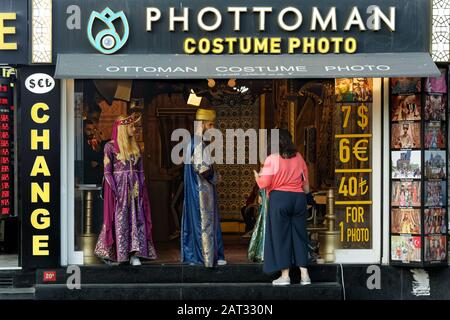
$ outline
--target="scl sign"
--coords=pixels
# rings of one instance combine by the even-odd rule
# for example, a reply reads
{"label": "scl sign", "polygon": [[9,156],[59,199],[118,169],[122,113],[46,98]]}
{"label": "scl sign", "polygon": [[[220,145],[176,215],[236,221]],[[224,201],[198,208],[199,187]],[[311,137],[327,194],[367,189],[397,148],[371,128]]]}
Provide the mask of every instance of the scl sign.
{"label": "scl sign", "polygon": [[33,93],[38,94],[44,94],[52,91],[55,85],[55,80],[47,74],[41,73],[37,73],[28,77],[25,81],[25,85],[27,89]]}

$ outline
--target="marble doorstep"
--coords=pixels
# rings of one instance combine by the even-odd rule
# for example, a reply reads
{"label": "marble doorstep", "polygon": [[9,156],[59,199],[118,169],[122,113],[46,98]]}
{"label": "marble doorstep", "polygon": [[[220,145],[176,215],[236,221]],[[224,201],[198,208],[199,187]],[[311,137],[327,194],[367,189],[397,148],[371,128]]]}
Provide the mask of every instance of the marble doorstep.
{"label": "marble doorstep", "polygon": [[16,254],[0,254],[0,269],[8,269],[17,268],[18,266],[18,255]]}
{"label": "marble doorstep", "polygon": [[[152,264],[135,267],[127,265],[119,266],[101,266],[81,267],[81,284],[129,284],[134,283],[138,284],[145,283],[151,284],[190,283],[270,283],[279,274],[264,274],[261,264],[230,264],[223,266],[212,268],[205,268],[202,266],[193,266],[176,264],[158,265],[153,265]],[[328,282],[340,282],[338,265],[314,265],[309,268],[312,281],[317,283]],[[70,275],[66,273],[66,269],[61,268],[59,269],[41,269],[36,271],[36,284],[65,284]],[[56,281],[52,283],[47,283],[43,281],[45,271],[56,271]],[[291,279],[294,284],[299,282],[299,271],[294,269],[291,272]]]}
{"label": "marble doorstep", "polygon": [[306,286],[294,285],[283,287],[275,287],[267,283],[188,283],[183,284],[96,284],[82,285],[81,290],[68,290],[66,286],[61,284],[55,285],[36,285],[36,299],[55,300],[260,300],[342,300],[342,286],[338,283],[326,283],[314,284]]}
{"label": "marble doorstep", "polygon": [[34,300],[35,298],[35,288],[0,288],[0,300]]}

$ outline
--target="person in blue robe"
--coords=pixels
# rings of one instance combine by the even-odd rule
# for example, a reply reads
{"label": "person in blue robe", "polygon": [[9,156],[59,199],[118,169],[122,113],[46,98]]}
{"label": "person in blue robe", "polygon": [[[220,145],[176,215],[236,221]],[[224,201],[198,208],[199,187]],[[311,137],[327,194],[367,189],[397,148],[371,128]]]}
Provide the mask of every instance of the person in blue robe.
{"label": "person in blue robe", "polygon": [[226,265],[220,222],[220,217],[218,209],[216,186],[219,179],[219,175],[215,170],[210,157],[206,156],[204,152],[206,145],[202,141],[201,136],[206,130],[214,129],[216,116],[215,110],[199,109],[196,114],[196,121],[201,121],[201,127],[197,128],[202,132],[196,132],[188,147],[187,161],[185,161],[184,172],[184,200],[181,230],[181,262],[196,265],[203,265],[206,267],[213,267],[217,265]]}

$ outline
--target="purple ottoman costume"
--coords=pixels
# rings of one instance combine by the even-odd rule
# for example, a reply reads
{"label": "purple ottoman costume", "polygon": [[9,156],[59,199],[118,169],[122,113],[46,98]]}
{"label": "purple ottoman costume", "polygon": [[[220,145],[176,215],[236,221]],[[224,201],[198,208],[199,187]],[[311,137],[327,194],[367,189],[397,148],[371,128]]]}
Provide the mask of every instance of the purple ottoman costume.
{"label": "purple ottoman costume", "polygon": [[119,262],[128,262],[132,254],[145,259],[156,259],[156,253],[152,238],[152,226],[148,193],[145,182],[142,157],[136,163],[128,160],[124,163],[117,159],[119,148],[117,142],[117,128],[120,122],[116,121],[113,129],[112,140],[105,145],[104,152],[104,223],[95,250],[95,255],[103,259]]}

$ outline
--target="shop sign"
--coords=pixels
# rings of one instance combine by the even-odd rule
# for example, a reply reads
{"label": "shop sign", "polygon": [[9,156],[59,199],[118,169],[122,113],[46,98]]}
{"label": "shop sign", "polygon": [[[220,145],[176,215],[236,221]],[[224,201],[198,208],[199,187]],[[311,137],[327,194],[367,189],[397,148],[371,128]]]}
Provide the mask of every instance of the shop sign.
{"label": "shop sign", "polygon": [[337,102],[336,106],[337,124],[335,139],[337,155],[335,174],[338,193],[335,201],[338,229],[340,233],[341,249],[372,249],[372,172],[371,151],[372,145],[372,127],[371,122],[373,91],[373,79],[362,78],[354,79],[336,79],[336,92]]}
{"label": "shop sign", "polygon": [[57,36],[57,53],[100,53],[104,54],[125,53],[220,54],[341,54],[387,52],[425,52],[429,50],[430,12],[429,0],[379,0],[311,1],[295,0],[287,4],[273,5],[273,1],[265,0],[253,0],[246,2],[244,7],[239,1],[208,1],[207,5],[198,1],[155,0],[150,3],[144,0],[135,0],[132,6],[124,6],[122,0],[98,1],[75,0],[75,1],[63,0],[55,2],[56,24],[63,27]]}
{"label": "shop sign", "polygon": [[0,3],[0,64],[28,64],[28,29],[27,0],[2,0]]}
{"label": "shop sign", "polygon": [[44,94],[52,91],[55,85],[55,81],[50,75],[42,73],[35,73],[37,74],[30,75],[25,81],[25,83],[26,89],[35,94]]}
{"label": "shop sign", "polygon": [[54,266],[59,264],[60,250],[60,145],[59,137],[60,127],[60,83],[51,78],[55,69],[51,67],[23,67],[21,71],[21,109],[20,116],[21,126],[20,130],[22,141],[20,148],[20,179],[21,183],[20,188],[22,207],[22,265],[26,268]]}

